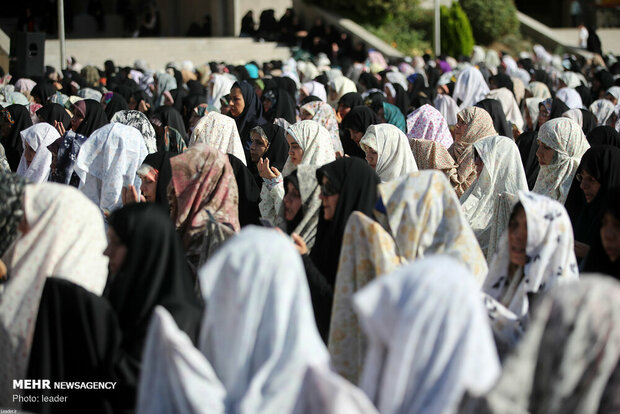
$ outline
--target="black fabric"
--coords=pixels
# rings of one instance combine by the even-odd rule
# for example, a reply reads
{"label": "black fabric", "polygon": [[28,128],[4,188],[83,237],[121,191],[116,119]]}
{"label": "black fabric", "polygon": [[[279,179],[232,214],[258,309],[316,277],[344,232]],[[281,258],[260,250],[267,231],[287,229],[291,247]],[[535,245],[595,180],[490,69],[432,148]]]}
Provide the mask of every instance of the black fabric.
{"label": "black fabric", "polygon": [[590,146],[601,145],[610,145],[615,147],[620,148],[620,133],[617,132],[614,127],[608,126],[600,126],[591,130],[586,136]]}
{"label": "black fabric", "polygon": [[365,100],[365,105],[369,107],[377,114],[380,110],[384,109],[383,104],[387,102],[386,97],[382,93],[378,92],[374,92],[369,94]]}
{"label": "black fabric", "polygon": [[124,97],[117,93],[113,93],[112,97],[109,102],[107,102],[105,109],[105,114],[110,122],[112,118],[117,112],[124,110],[128,110],[128,106],[127,102]]}
{"label": "black fabric", "polygon": [[[620,260],[612,262],[606,253],[603,247],[599,231],[592,245],[584,266],[583,272],[603,273],[614,277],[620,281]],[[604,214],[611,214],[612,217],[620,221],[620,191],[616,190],[611,190],[608,194],[602,210],[601,220]]]}
{"label": "black fabric", "polygon": [[489,82],[493,85],[498,89],[503,87],[509,89],[514,95],[514,85],[512,79],[507,74],[503,73],[498,73],[498,74],[490,77]]}
{"label": "black fabric", "polygon": [[42,105],[46,104],[51,96],[55,94],[57,90],[51,83],[44,81],[45,82],[40,82],[35,85],[29,94],[34,98],[38,98],[38,99]]}
{"label": "black fabric", "polygon": [[605,70],[600,70],[593,75],[598,84],[593,83],[591,93],[593,101],[600,98],[603,98],[605,93],[610,87],[614,85],[614,77],[609,71]]}
{"label": "black fabric", "polygon": [[[63,390],[59,392],[53,389],[29,390],[25,391],[26,396],[39,397],[34,402],[24,403],[23,409],[30,412],[45,413],[116,413],[121,411],[123,406],[132,407],[122,402],[123,393],[134,394],[137,382],[124,380],[117,375],[117,368],[122,357],[121,348],[121,332],[114,310],[106,300],[69,281],[54,277],[46,278],[35,327],[27,374],[26,378],[51,380],[52,384],[56,381],[81,382],[117,382],[116,390]],[[41,395],[49,396],[58,395],[68,397],[65,402],[41,403]]]}
{"label": "black fabric", "polygon": [[581,98],[583,106],[588,108],[593,101],[591,95],[590,89],[589,88],[581,84],[574,89],[577,91]]}
{"label": "black fabric", "polygon": [[598,122],[595,116],[589,111],[585,109],[580,109],[580,110],[582,114],[582,130],[586,136],[595,128],[597,127]]}
{"label": "black fabric", "polygon": [[359,82],[366,90],[375,89],[380,89],[381,87],[379,80],[373,75],[372,74],[367,72],[363,72],[360,76],[359,78]]}
{"label": "black fabric", "polygon": [[294,102],[296,98],[297,86],[297,85],[294,80],[289,77],[279,77],[274,79],[279,89],[282,89],[286,91],[293,100]]}
{"label": "black fabric", "polygon": [[[278,125],[266,123],[259,125],[263,131],[268,142],[268,147],[263,156],[263,159],[268,159],[271,166],[276,168],[281,172],[288,157],[288,143],[285,136],[286,130]],[[256,163],[252,162],[250,157],[248,155],[247,159],[249,163],[248,167],[254,178],[259,190],[262,186],[263,180],[259,175]]]}
{"label": "black fabric", "polygon": [[535,183],[537,179],[540,167],[536,154],[538,149],[537,136],[537,131],[527,131],[522,133],[516,141],[521,157],[522,162],[526,176],[528,187],[530,191],[534,188]]}
{"label": "black fabric", "polygon": [[66,131],[70,129],[71,118],[63,106],[57,103],[48,103],[35,112],[40,120],[46,122],[53,126],[55,121],[62,123]]}
{"label": "black fabric", "polygon": [[482,101],[478,102],[475,106],[486,110],[492,118],[495,129],[499,135],[505,136],[513,139],[513,134],[511,126],[506,119],[501,103],[497,100],[493,99],[483,99]]}
{"label": "black fabric", "polygon": [[171,106],[178,111],[180,113],[184,112],[183,111],[183,103],[186,98],[187,98],[188,94],[188,92],[182,87],[178,87],[178,88],[171,90],[170,89],[170,94],[175,102]]}
{"label": "black fabric", "polygon": [[360,93],[354,92],[350,92],[343,95],[338,102],[338,106],[342,106],[346,108],[352,108],[358,106],[364,106],[364,101]]}
{"label": "black fabric", "polygon": [[570,109],[562,100],[558,98],[554,98],[552,102],[552,108],[550,114],[550,118],[548,119],[553,119],[561,117],[563,113],[569,110]]}
{"label": "black fabric", "polygon": [[600,188],[595,198],[589,204],[583,197],[584,204],[580,210],[578,217],[570,217],[573,222],[575,240],[585,243],[591,246],[599,232],[601,215],[609,192],[612,191],[620,190],[620,148],[608,146],[596,146],[587,150],[581,160],[578,172],[585,171],[595,178],[600,184]]}
{"label": "black fabric", "polygon": [[169,152],[161,151],[147,155],[143,162],[144,163],[158,170],[158,179],[156,191],[156,203],[166,210],[164,211],[169,211],[169,204],[167,194],[167,188],[172,177],[170,158],[172,154]]}
{"label": "black fabric", "polygon": [[162,122],[162,126],[168,126],[174,129],[179,132],[183,139],[186,143],[188,142],[187,137],[185,125],[182,116],[179,111],[172,107],[168,106],[161,106],[155,110],[153,117],[158,119]]}
{"label": "black fabric", "polygon": [[375,112],[372,111],[369,107],[365,106],[358,106],[353,108],[352,108],[350,112],[346,115],[342,122],[342,128],[347,129],[351,129],[355,131],[365,133],[367,129],[370,125],[374,125],[378,123],[378,120]]}
{"label": "black fabric", "polygon": [[393,86],[396,92],[396,95],[394,105],[399,108],[402,114],[406,117],[409,112],[410,101],[406,91],[404,89],[400,84],[394,83]]}
{"label": "black fabric", "polygon": [[[242,141],[243,146],[246,152],[249,148],[251,138],[250,133],[252,128],[258,125],[266,123],[265,119],[263,117],[263,110],[261,102],[258,98],[252,85],[246,81],[242,81],[240,82],[235,82],[231,88],[239,88],[243,96],[245,106],[243,112],[238,117],[234,118]],[[246,157],[248,156],[247,152]]]}
{"label": "black fabric", "polygon": [[256,225],[260,224],[259,218],[260,214],[259,206],[260,188],[257,183],[254,176],[248,167],[240,160],[232,154],[227,154],[236,180],[239,194],[238,199],[238,214],[241,227],[252,224]]}
{"label": "black fabric", "polygon": [[356,142],[352,138],[349,130],[342,127],[339,130],[339,134],[344,153],[345,154],[351,157],[355,157],[365,159],[366,154]]}
{"label": "black fabric", "polygon": [[[298,211],[293,220],[286,220],[286,231],[288,235],[292,234],[304,217],[303,206],[301,206]],[[290,174],[284,178],[283,182],[285,191],[285,195],[289,193],[288,187],[288,183],[292,184],[299,194],[301,194],[300,189],[299,182],[296,169]]]}
{"label": "black fabric", "polygon": [[77,133],[89,137],[94,131],[107,124],[108,124],[108,119],[100,103],[95,100],[89,99],[85,99],[84,101],[86,108],[85,118],[75,131]]}
{"label": "black fabric", "polygon": [[271,88],[263,90],[262,101],[269,100],[272,102],[271,108],[264,115],[265,121],[272,123],[277,118],[282,118],[291,124],[296,123],[296,105],[294,100],[285,89]]}
{"label": "black fabric", "polygon": [[[316,269],[314,273],[318,279],[322,279],[320,285],[328,285],[333,292],[344,232],[349,217],[353,211],[359,211],[372,218],[377,198],[377,186],[380,181],[374,170],[365,161],[358,158],[345,157],[320,167],[316,173],[319,184],[323,183],[323,177],[327,177],[331,187],[339,194],[337,205],[333,218],[329,221],[325,220],[322,206],[319,212],[319,221],[317,227],[316,242],[310,254],[310,258]],[[320,309],[315,308],[315,315],[321,336],[329,332],[329,323],[331,316],[331,303],[333,298],[322,298],[318,301],[325,304],[329,303],[328,307]],[[314,304],[320,295],[314,282],[309,279],[311,294]]]}
{"label": "black fabric", "polygon": [[23,147],[20,132],[28,128],[33,125],[31,120],[29,111],[23,105],[13,104],[4,109],[9,112],[13,123],[6,137],[1,137],[1,142],[5,149],[5,153],[10,167],[12,171],[16,171],[18,167],[21,157],[23,151]]}
{"label": "black fabric", "polygon": [[313,102],[322,102],[322,99],[318,97],[313,95],[309,95],[300,101],[300,107],[308,103]]}
{"label": "black fabric", "polygon": [[602,47],[600,39],[595,30],[594,26],[587,26],[588,35],[586,49],[591,52],[595,53],[602,56]]}
{"label": "black fabric", "polygon": [[113,212],[108,219],[109,226],[118,236],[127,249],[125,260],[117,274],[110,275],[103,295],[110,303],[117,315],[123,336],[122,348],[132,362],[133,371],[139,372],[142,352],[150,319],[155,306],[160,305],[166,308],[171,314],[180,328],[196,343],[201,316],[201,306],[194,289],[195,282],[187,263],[181,242],[166,211],[154,203],[133,203]]}

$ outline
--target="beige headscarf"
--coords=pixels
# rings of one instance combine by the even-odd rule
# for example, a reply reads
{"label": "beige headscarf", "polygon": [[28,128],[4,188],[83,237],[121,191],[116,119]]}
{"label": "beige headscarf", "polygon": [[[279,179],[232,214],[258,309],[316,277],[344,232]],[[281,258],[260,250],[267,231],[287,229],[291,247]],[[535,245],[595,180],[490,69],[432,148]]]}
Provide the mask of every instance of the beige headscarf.
{"label": "beige headscarf", "polygon": [[456,117],[463,120],[467,127],[461,138],[455,141],[449,151],[457,165],[458,185],[454,187],[459,198],[471,185],[476,178],[476,174],[473,161],[473,157],[472,144],[477,141],[485,137],[498,135],[494,127],[492,119],[488,112],[482,108],[474,107],[467,107],[460,112]]}
{"label": "beige headscarf", "polygon": [[445,173],[453,187],[457,187],[458,183],[457,166],[452,157],[446,148],[438,142],[421,139],[410,139],[410,145],[419,170],[428,170],[430,169],[439,170]]}

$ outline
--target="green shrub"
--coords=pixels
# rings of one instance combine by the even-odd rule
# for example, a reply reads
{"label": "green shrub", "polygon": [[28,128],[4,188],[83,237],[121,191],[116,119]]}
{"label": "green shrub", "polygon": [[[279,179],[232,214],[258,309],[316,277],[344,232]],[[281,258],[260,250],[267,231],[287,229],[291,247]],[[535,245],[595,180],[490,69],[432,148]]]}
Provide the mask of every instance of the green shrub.
{"label": "green shrub", "polygon": [[519,24],[516,12],[516,8],[512,0],[460,0],[460,4],[463,9],[470,20],[476,42],[480,44],[488,45],[506,35],[513,34],[518,30]]}
{"label": "green shrub", "polygon": [[468,56],[472,53],[474,44],[474,39],[471,26],[469,20],[459,4],[457,2],[453,2],[450,8],[442,5],[440,10],[441,18],[441,53],[456,57],[461,55]]}

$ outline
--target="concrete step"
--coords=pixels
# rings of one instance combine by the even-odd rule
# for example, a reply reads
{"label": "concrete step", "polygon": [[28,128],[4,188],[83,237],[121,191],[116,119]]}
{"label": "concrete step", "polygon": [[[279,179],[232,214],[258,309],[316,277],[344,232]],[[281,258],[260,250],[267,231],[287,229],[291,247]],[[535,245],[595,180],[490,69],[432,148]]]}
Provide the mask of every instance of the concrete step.
{"label": "concrete step", "polygon": [[[249,38],[108,38],[106,39],[71,39],[66,41],[66,57],[73,56],[83,65],[92,64],[102,68],[105,60],[111,59],[119,66],[132,66],[135,61],[139,59],[143,60],[154,70],[163,69],[168,62],[179,62],[190,59],[195,65],[201,65],[210,61],[222,61],[233,64],[242,63],[254,60],[260,63],[272,60],[286,60],[292,55],[289,48],[280,46],[273,42],[257,42]],[[58,40],[46,40],[45,47],[45,64],[56,68],[60,68],[60,48]]]}

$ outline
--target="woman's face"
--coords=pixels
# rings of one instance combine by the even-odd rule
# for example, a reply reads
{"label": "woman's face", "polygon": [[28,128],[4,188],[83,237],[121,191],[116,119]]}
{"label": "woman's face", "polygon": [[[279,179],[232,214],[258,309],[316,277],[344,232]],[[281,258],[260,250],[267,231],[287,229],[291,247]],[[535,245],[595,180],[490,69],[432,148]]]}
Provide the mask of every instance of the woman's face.
{"label": "woman's face", "polygon": [[299,112],[301,112],[300,114],[301,120],[312,120],[313,116],[309,112],[304,109]]}
{"label": "woman's face", "polygon": [[111,226],[109,226],[107,230],[108,241],[108,245],[103,254],[109,258],[108,268],[110,274],[115,274],[119,272],[123,265],[127,254],[127,246],[125,246]]}
{"label": "woman's face", "polygon": [[545,123],[549,120],[550,116],[549,112],[544,105],[540,105],[539,108],[538,122],[538,126],[539,128]]}
{"label": "woman's face", "polygon": [[350,135],[351,135],[351,139],[357,144],[359,145],[360,142],[364,135],[364,133],[359,131],[356,131],[352,129],[349,129]]}
{"label": "woman's face", "polygon": [[473,158],[474,164],[476,171],[477,177],[480,177],[482,171],[484,167],[484,163],[478,152],[474,149],[474,156]]}
{"label": "woman's face", "polygon": [[262,102],[263,106],[263,110],[265,113],[269,111],[271,109],[272,105],[272,104],[271,100],[267,99],[264,99]]}
{"label": "woman's face", "polygon": [[29,167],[33,159],[36,154],[36,152],[28,143],[24,141],[25,150],[24,151],[24,158],[26,161],[28,167]]}
{"label": "woman's face", "polygon": [[303,158],[303,150],[290,134],[286,133],[286,138],[289,145],[289,149],[288,154],[291,161],[294,165],[299,165]]}
{"label": "woman's face", "polygon": [[587,202],[590,203],[595,198],[598,193],[600,189],[601,184],[591,175],[584,169],[580,173],[577,177],[580,182],[580,187],[584,193]]}
{"label": "woman's face", "polygon": [[82,115],[80,111],[74,109],[73,116],[71,119],[71,130],[76,131],[77,129],[81,124],[84,120],[84,116]]}
{"label": "woman's face", "polygon": [[520,266],[524,266],[526,262],[527,228],[527,224],[525,211],[523,207],[517,207],[515,213],[511,218],[509,224],[509,239],[508,237],[510,262],[515,265]]}
{"label": "woman's face", "polygon": [[141,176],[141,184],[140,189],[142,194],[145,198],[147,202],[156,202],[157,184],[157,180],[155,180],[149,176]]}
{"label": "woman's face", "polygon": [[538,140],[538,149],[536,155],[541,166],[548,165],[552,164],[555,151],[554,149],[550,147]]}
{"label": "woman's face", "polygon": [[345,105],[341,103],[338,105],[337,112],[337,113],[339,117],[341,120],[350,112],[351,108],[345,106]]}
{"label": "woman's face", "polygon": [[319,196],[322,202],[324,218],[327,221],[331,221],[334,217],[338,201],[339,194],[334,191],[331,186],[327,177],[323,177],[321,187],[320,196]]}
{"label": "woman's face", "polygon": [[603,247],[610,260],[613,262],[617,261],[620,257],[620,221],[610,213],[606,212],[603,217],[600,234]]}
{"label": "woman's face", "polygon": [[300,210],[302,204],[301,197],[299,192],[291,182],[287,182],[287,191],[285,195],[283,200],[284,206],[284,213],[286,221],[292,221]]}
{"label": "woman's face", "polygon": [[138,103],[134,97],[135,96],[131,96],[129,100],[128,105],[129,110],[137,110],[137,107]]}
{"label": "woman's face", "polygon": [[365,157],[369,165],[374,169],[376,169],[377,162],[378,158],[378,153],[373,149],[369,147],[366,147],[366,157]]}
{"label": "woman's face", "polygon": [[250,154],[252,162],[256,163],[263,157],[266,152],[268,148],[268,141],[258,134],[259,133],[252,132],[251,137]]}
{"label": "woman's face", "polygon": [[618,101],[612,94],[607,93],[604,98],[610,101],[615,105],[617,105]]}
{"label": "woman's face", "polygon": [[456,141],[460,141],[467,128],[467,124],[465,123],[461,117],[457,117],[457,123],[456,123],[454,128],[455,138]]}
{"label": "woman's face", "polygon": [[245,102],[240,88],[233,88],[230,93],[230,97],[229,104],[230,113],[233,117],[237,117],[241,115],[245,108]]}

